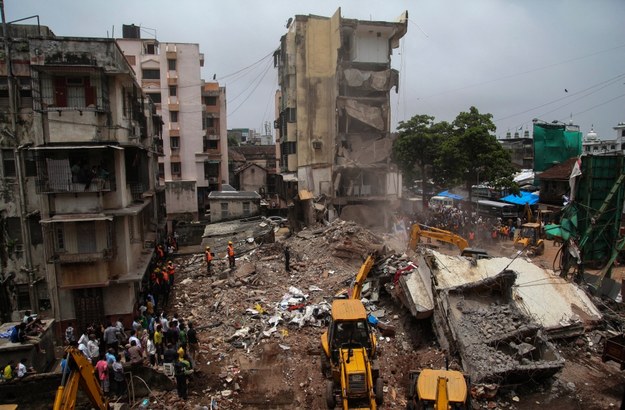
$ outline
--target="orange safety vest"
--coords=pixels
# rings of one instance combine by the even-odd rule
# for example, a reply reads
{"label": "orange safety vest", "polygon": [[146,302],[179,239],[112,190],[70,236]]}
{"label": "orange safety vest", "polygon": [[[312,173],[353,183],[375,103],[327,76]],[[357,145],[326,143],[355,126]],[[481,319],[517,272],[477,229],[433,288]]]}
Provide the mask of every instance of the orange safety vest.
{"label": "orange safety vest", "polygon": [[166,281],[166,284],[169,280],[169,272],[168,274],[167,270],[163,269],[162,272],[162,277],[165,283]]}
{"label": "orange safety vest", "polygon": [[211,262],[213,258],[213,257],[210,251],[205,251],[205,256],[206,262]]}
{"label": "orange safety vest", "polygon": [[172,276],[172,278],[175,274],[175,268],[172,264],[172,266],[168,266],[168,274]]}
{"label": "orange safety vest", "polygon": [[234,249],[232,245],[228,245],[227,252],[228,252],[228,256],[233,257],[234,257],[235,253],[234,255]]}

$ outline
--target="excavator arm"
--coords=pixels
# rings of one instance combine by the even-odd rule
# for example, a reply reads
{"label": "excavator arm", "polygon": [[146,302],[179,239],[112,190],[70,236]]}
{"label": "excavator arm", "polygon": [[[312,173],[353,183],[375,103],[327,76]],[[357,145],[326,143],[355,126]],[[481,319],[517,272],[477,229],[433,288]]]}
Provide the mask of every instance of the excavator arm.
{"label": "excavator arm", "polygon": [[69,376],[65,371],[63,374],[62,382],[57,391],[53,407],[53,410],[66,410],[76,408],[77,395],[79,387],[84,391],[95,408],[101,410],[105,410],[109,409],[108,400],[103,394],[94,371],[95,370],[90,361],[77,349],[73,347],[66,348],[67,358],[67,365],[70,369]]}
{"label": "excavator arm", "polygon": [[367,258],[361,267],[356,277],[354,286],[351,295],[351,299],[361,300],[361,294],[364,283],[375,262],[375,256],[372,254],[367,257]]}
{"label": "excavator arm", "polygon": [[421,237],[426,237],[453,244],[457,246],[461,252],[469,245],[466,239],[458,235],[448,231],[432,227],[427,227],[427,229],[421,229],[419,224],[414,224],[411,229],[411,232],[409,244],[409,249],[415,250]]}

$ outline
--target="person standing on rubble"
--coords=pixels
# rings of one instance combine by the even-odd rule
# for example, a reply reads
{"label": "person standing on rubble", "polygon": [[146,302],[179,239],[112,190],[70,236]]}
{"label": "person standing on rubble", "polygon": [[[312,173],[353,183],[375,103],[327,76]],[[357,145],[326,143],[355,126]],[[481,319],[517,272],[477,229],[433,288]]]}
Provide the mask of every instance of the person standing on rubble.
{"label": "person standing on rubble", "polygon": [[205,251],[206,271],[206,272],[209,276],[211,273],[211,266],[213,258],[210,248],[210,246],[206,246]]}
{"label": "person standing on rubble", "polygon": [[227,254],[230,268],[234,268],[235,266],[235,253],[232,241],[228,241]]}
{"label": "person standing on rubble", "polygon": [[284,250],[285,264],[285,268],[286,272],[290,272],[290,251],[289,246],[285,246]]}

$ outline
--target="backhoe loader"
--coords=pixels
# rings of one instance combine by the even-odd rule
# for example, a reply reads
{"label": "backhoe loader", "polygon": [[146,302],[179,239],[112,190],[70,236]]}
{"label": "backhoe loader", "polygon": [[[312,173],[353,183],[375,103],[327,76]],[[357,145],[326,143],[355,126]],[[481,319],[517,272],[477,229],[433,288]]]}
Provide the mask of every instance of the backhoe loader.
{"label": "backhoe loader", "polygon": [[68,410],[76,408],[78,396],[78,389],[81,388],[89,399],[93,407],[99,410],[122,409],[125,405],[122,403],[116,403],[111,406],[109,399],[105,396],[94,372],[95,370],[90,361],[76,348],[71,346],[65,349],[69,372],[63,371],[61,386],[58,387],[53,406],[53,410]]}
{"label": "backhoe loader", "polygon": [[356,277],[355,283],[348,299],[337,299],[333,301],[331,320],[327,330],[321,335],[321,345],[322,349],[321,364],[323,375],[328,378],[326,386],[326,401],[328,408],[334,408],[337,404],[337,397],[342,409],[375,409],[383,400],[383,381],[379,376],[379,370],[375,361],[377,353],[377,340],[369,325],[365,308],[360,299],[363,284],[375,261],[374,255],[370,255],[362,265]]}
{"label": "backhoe loader", "polygon": [[425,369],[421,371],[411,371],[407,393],[407,410],[471,410],[470,402],[469,385],[467,378],[463,373],[453,370],[443,370]]}
{"label": "backhoe loader", "polygon": [[449,231],[423,225],[427,229],[422,229],[419,224],[416,223],[412,225],[408,247],[411,250],[415,250],[419,242],[421,237],[429,238],[456,245],[459,249],[461,253],[461,256],[472,257],[478,259],[483,258],[487,258],[488,254],[485,250],[476,248],[470,248],[467,240],[461,236]]}
{"label": "backhoe loader", "polygon": [[522,224],[519,234],[514,238],[514,243],[517,248],[525,249],[537,256],[542,255],[544,252],[545,246],[543,236],[543,229],[541,223],[537,222],[528,223]]}

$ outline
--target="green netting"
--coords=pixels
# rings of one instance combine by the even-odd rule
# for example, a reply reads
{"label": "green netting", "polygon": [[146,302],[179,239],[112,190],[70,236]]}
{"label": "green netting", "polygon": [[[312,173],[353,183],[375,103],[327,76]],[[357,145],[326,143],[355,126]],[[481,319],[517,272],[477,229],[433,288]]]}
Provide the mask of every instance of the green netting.
{"label": "green netting", "polygon": [[577,231],[582,236],[591,228],[591,233],[582,250],[583,259],[588,262],[593,261],[607,261],[618,238],[620,224],[625,193],[625,187],[622,183],[615,192],[598,221],[595,217],[609,195],[621,173],[625,171],[624,156],[616,155],[605,156],[582,156],[582,175],[578,182],[577,193],[575,198],[578,214],[578,224]]}
{"label": "green netting", "polygon": [[565,161],[573,157],[581,155],[582,149],[582,134],[578,129],[561,124],[552,124],[534,123],[533,128],[534,152],[534,170],[538,172],[544,171],[554,165]]}

